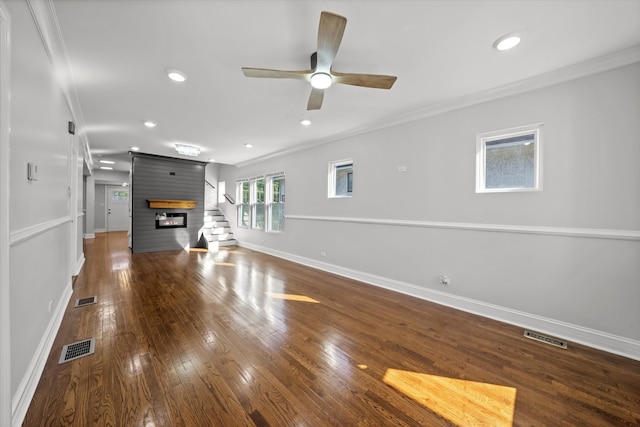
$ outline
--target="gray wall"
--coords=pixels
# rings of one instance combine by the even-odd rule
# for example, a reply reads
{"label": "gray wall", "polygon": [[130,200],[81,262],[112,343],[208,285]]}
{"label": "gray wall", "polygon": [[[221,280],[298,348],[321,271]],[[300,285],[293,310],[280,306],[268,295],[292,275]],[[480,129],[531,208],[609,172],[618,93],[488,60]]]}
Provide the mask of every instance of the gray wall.
{"label": "gray wall", "polygon": [[[133,253],[167,250],[183,249],[187,246],[194,247],[198,245],[198,232],[203,225],[204,209],[204,187],[205,167],[206,163],[193,161],[141,154],[134,154],[132,164],[132,182],[131,186],[132,208],[132,249]],[[163,212],[188,212],[187,227],[183,228],[155,229],[155,214]],[[196,200],[197,204],[195,209],[152,209],[148,207],[148,198],[180,200]]]}
{"label": "gray wall", "polygon": [[[435,301],[526,326],[530,325],[594,346],[640,358],[640,240],[640,142],[640,64],[625,67],[348,138],[240,168],[221,166],[219,180],[225,180],[230,191],[236,179],[279,170],[287,172],[286,233],[278,234],[235,228],[234,234],[243,245]],[[475,160],[476,134],[543,122],[543,192],[475,194]],[[327,199],[327,163],[344,158],[354,158],[354,192],[351,198]],[[235,225],[235,206],[222,204],[227,218]],[[452,279],[450,286],[439,285],[438,277],[444,273]],[[398,166],[406,166],[406,172],[398,173]]]}

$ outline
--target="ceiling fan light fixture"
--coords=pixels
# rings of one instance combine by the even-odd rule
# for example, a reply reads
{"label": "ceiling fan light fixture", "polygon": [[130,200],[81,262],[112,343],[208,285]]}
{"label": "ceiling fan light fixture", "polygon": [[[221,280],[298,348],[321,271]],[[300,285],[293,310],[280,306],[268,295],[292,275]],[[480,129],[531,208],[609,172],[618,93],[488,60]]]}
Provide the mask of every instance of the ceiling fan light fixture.
{"label": "ceiling fan light fixture", "polygon": [[175,148],[178,153],[182,155],[193,156],[198,156],[200,153],[200,148],[194,146],[183,144],[175,144]]}
{"label": "ceiling fan light fixture", "polygon": [[521,40],[521,35],[517,33],[510,33],[503,36],[496,40],[493,45],[494,48],[500,51],[508,50],[513,48],[519,44]]}
{"label": "ceiling fan light fixture", "polygon": [[331,86],[332,82],[332,78],[330,74],[322,72],[317,72],[312,74],[310,80],[312,87],[319,89],[325,89]]}
{"label": "ceiling fan light fixture", "polygon": [[182,82],[186,81],[187,77],[184,73],[178,70],[170,69],[166,70],[167,76],[172,80],[176,82]]}

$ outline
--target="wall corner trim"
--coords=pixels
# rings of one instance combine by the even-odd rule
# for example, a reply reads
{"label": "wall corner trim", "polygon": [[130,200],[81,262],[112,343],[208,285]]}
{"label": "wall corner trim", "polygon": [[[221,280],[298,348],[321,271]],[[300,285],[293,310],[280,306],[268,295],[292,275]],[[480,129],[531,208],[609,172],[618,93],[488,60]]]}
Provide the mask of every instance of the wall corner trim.
{"label": "wall corner trim", "polygon": [[569,341],[640,361],[640,342],[627,338],[544,317],[451,294],[351,269],[245,242],[237,242],[240,246],[300,264],[390,290],[503,322],[565,339]]}

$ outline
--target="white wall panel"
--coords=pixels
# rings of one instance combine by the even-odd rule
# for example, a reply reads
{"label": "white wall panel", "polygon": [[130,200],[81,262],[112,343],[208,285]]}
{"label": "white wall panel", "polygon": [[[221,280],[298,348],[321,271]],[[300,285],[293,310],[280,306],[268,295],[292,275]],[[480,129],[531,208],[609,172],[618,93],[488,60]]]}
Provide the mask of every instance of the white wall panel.
{"label": "white wall panel", "polygon": [[[81,163],[76,164],[70,155],[73,141],[67,130],[68,122],[72,120],[65,98],[26,2],[12,1],[6,3],[12,18],[11,110],[9,227],[11,232],[10,247],[11,389],[13,404],[13,425],[19,425],[38,380],[56,331],[53,327],[60,307],[64,308],[70,293],[70,268],[78,264],[76,259],[71,259],[69,247],[80,245],[79,241],[69,241],[73,231],[80,229],[75,222],[82,205],[81,183],[70,188],[71,177],[81,176]],[[27,165],[30,161],[38,165],[38,179],[34,181],[27,180]],[[72,206],[70,195],[78,195]],[[78,255],[82,256],[81,245]]]}

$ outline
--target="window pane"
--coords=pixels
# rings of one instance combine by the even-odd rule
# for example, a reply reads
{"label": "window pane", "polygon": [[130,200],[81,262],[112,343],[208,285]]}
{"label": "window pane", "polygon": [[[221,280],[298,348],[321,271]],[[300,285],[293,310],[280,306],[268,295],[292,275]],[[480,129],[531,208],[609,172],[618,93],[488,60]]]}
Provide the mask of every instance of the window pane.
{"label": "window pane", "polygon": [[285,177],[277,177],[272,179],[272,197],[271,202],[284,202],[285,196]]}
{"label": "window pane", "polygon": [[225,181],[222,181],[218,183],[218,203],[225,203],[226,199],[225,198],[226,189],[226,185]]}
{"label": "window pane", "polygon": [[352,195],[353,175],[353,164],[347,164],[335,167],[335,196],[343,196]]}
{"label": "window pane", "polygon": [[242,186],[241,203],[249,203],[250,189],[250,184],[248,181],[244,181],[243,183],[242,181]]}
{"label": "window pane", "polygon": [[257,179],[259,180],[255,180],[255,203],[264,203],[265,201],[265,180],[263,179]]}
{"label": "window pane", "polygon": [[485,175],[485,188],[534,188],[535,184],[535,150],[534,135],[530,134],[512,138],[508,138],[486,142]]}
{"label": "window pane", "polygon": [[270,220],[269,231],[284,231],[285,218],[284,217],[284,203],[274,203],[270,205],[270,216],[269,214]]}
{"label": "window pane", "polygon": [[252,228],[256,229],[260,229],[264,230],[265,222],[265,204],[256,204],[253,205]]}
{"label": "window pane", "polygon": [[238,205],[238,225],[239,227],[248,228],[249,224],[249,205],[245,204],[241,204],[243,205]]}

